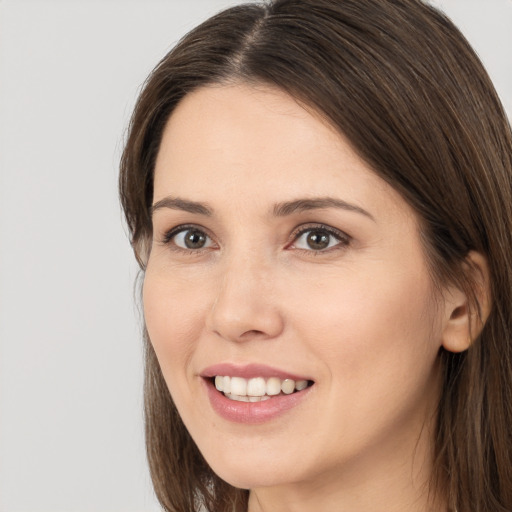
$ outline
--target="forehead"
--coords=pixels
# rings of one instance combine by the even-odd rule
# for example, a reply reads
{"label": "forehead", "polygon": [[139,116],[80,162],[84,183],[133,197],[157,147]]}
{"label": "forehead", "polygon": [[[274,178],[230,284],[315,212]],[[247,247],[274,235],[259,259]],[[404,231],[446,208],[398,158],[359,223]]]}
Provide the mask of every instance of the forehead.
{"label": "forehead", "polygon": [[281,164],[287,164],[310,153],[309,164],[329,155],[329,149],[339,145],[339,150],[343,150],[342,138],[318,118],[309,113],[289,95],[275,88],[238,85],[234,86],[216,86],[202,88],[186,96],[177,107],[170,118],[165,129],[158,159],[176,165],[184,163],[193,168],[199,163],[206,178],[209,169],[203,163],[204,158],[214,162],[223,160],[226,165],[238,167],[240,176],[247,170],[274,175],[284,171]]}
{"label": "forehead", "polygon": [[399,206],[407,213],[412,213],[399,194],[373,172],[351,147],[344,137],[313,112],[307,110],[287,93],[275,88],[234,85],[203,87],[185,97],[172,114],[165,128],[155,168],[155,202],[167,195],[185,195],[187,199],[221,203],[230,197],[232,201],[243,198],[239,206],[246,209],[252,201],[261,204],[294,199],[298,197],[322,197],[336,195],[368,208]]}

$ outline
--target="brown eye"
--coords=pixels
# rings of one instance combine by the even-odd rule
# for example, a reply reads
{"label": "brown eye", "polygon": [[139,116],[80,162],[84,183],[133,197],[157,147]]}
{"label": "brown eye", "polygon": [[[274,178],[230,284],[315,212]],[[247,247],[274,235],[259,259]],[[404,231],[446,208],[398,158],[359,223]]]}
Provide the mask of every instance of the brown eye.
{"label": "brown eye", "polygon": [[198,229],[194,228],[188,228],[180,231],[171,237],[175,245],[183,249],[193,250],[197,250],[209,247],[212,245],[212,241],[209,236],[202,231]]}
{"label": "brown eye", "polygon": [[321,231],[310,231],[307,235],[306,242],[309,247],[314,250],[319,250],[326,249],[329,245],[332,235]]}
{"label": "brown eye", "polygon": [[314,252],[319,252],[336,247],[337,246],[344,247],[349,244],[349,237],[340,232],[321,227],[317,228],[311,228],[303,230],[297,234],[293,247],[297,249],[306,250]]}
{"label": "brown eye", "polygon": [[184,239],[185,245],[190,249],[195,249],[202,248],[206,244],[207,238],[204,234],[195,230],[191,230],[186,232]]}

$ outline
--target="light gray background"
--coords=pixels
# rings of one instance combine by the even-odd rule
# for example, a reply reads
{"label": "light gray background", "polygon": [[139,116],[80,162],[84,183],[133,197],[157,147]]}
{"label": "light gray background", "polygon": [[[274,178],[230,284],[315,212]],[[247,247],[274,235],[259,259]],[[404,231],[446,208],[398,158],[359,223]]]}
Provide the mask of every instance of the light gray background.
{"label": "light gray background", "polygon": [[[117,168],[125,127],[138,90],[147,74],[176,40],[201,20],[237,0],[101,1],[0,0],[0,512],[152,512],[158,510],[149,482],[144,456],[141,414],[141,350],[137,312],[133,299],[136,269],[123,227],[117,197]],[[510,114],[512,109],[512,0],[436,0],[451,15],[481,55]]]}

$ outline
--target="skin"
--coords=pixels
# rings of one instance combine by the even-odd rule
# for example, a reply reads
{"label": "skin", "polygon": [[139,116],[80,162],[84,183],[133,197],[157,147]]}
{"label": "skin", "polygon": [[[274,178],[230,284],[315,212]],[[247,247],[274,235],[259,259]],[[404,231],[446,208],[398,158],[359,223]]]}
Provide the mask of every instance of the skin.
{"label": "skin", "polygon": [[[341,135],[282,91],[262,86],[231,85],[203,88],[188,95],[176,108],[166,127],[155,167],[154,204],[171,196],[208,205],[211,216],[163,206],[153,212],[154,237],[144,282],[144,306],[146,326],[170,391],[187,428],[214,472],[234,486],[251,489],[249,512],[271,511],[376,512],[447,510],[445,504],[428,502],[427,484],[431,466],[431,435],[439,389],[438,353],[441,346],[467,336],[464,297],[452,289],[442,297],[435,296],[419,234],[417,217],[397,192],[384,182],[358,157]],[[315,383],[306,398],[297,406],[269,422],[257,425],[235,424],[217,415],[210,405],[200,373],[207,366],[220,362],[266,364],[313,379]],[[329,197],[341,200],[366,212],[328,207],[274,216],[273,205],[298,199]],[[187,249],[179,236],[166,236],[175,226],[194,225],[208,236],[203,249]],[[315,231],[326,226],[342,235],[330,236],[327,250],[312,250],[300,227]]]}

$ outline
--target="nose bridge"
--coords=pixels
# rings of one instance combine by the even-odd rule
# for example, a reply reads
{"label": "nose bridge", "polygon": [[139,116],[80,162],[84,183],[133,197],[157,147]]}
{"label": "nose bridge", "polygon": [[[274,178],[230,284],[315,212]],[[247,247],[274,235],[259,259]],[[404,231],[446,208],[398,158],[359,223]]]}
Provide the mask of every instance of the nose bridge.
{"label": "nose bridge", "polygon": [[231,252],[220,265],[219,285],[211,308],[209,322],[210,328],[223,338],[235,341],[242,341],[255,338],[271,338],[276,336],[282,331],[283,321],[280,309],[276,299],[274,273],[277,267],[268,254],[252,245],[247,245]]}
{"label": "nose bridge", "polygon": [[255,282],[259,281],[263,275],[270,275],[272,266],[271,257],[266,249],[264,243],[250,243],[250,241],[244,244],[240,243],[239,247],[231,249],[225,261],[223,280],[228,283],[231,280],[243,280],[250,286]]}

